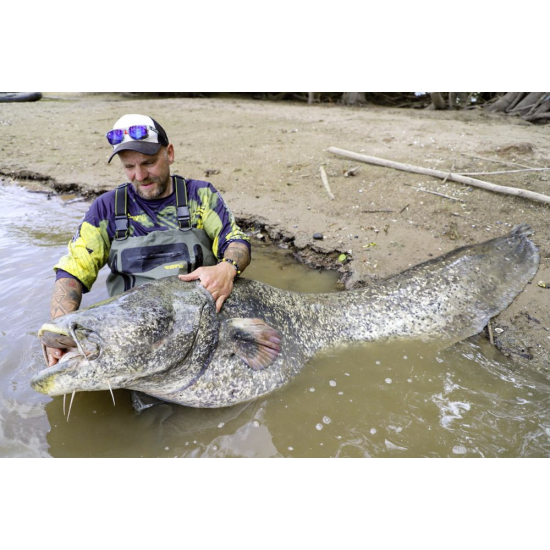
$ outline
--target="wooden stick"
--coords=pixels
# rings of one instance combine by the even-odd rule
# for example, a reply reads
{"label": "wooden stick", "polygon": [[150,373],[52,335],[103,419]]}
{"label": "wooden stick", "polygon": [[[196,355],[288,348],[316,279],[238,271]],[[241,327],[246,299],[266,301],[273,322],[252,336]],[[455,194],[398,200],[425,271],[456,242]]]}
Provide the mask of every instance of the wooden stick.
{"label": "wooden stick", "polygon": [[454,163],[452,167],[451,168],[451,169],[443,181],[443,184],[446,183],[446,182],[448,179],[452,174],[452,172],[454,168]]}
{"label": "wooden stick", "polygon": [[331,191],[326,173],[322,165],[320,168],[320,173],[323,184],[331,200],[334,200],[334,196]]}
{"label": "wooden stick", "polygon": [[[327,151],[334,154],[361,162],[392,168],[399,170],[431,176],[443,179],[447,177],[447,172],[419,167],[360,154],[330,146]],[[451,174],[448,178],[449,180],[468,185],[499,193],[516,196],[548,204],[550,204],[550,197],[545,195],[518,188],[501,186],[480,180],[456,174]]]}
{"label": "wooden stick", "polygon": [[356,167],[348,170],[344,173],[344,177],[347,177],[354,176],[359,172],[360,168],[360,166],[358,166]]}
{"label": "wooden stick", "polygon": [[462,156],[464,156],[476,159],[481,160],[498,163],[501,164],[513,166],[519,166],[523,168],[530,168],[532,167],[528,166],[517,163],[503,161],[499,159],[494,159],[477,156],[464,153],[461,153]]}
{"label": "wooden stick", "polygon": [[428,190],[411,186],[414,189],[418,191],[429,193],[435,195],[452,200],[461,202],[465,202],[464,200],[446,195],[444,194]]}
{"label": "wooden stick", "polygon": [[478,172],[461,172],[456,174],[463,175],[482,175],[503,174],[516,173],[520,172],[541,171],[546,171],[550,170],[550,168],[527,168],[523,169],[504,171],[500,171]]}

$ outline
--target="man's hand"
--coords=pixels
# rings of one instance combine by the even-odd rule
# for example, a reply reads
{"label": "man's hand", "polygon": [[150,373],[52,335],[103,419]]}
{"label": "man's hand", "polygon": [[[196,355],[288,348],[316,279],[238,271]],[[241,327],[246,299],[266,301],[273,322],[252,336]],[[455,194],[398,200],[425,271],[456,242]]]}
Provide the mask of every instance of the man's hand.
{"label": "man's hand", "polygon": [[48,367],[51,367],[55,365],[59,362],[61,358],[67,351],[66,349],[52,348],[46,347],[46,354],[48,362]]}
{"label": "man's hand", "polygon": [[[183,281],[189,281],[200,279],[202,286],[210,292],[216,302],[216,309],[218,313],[221,309],[222,305],[232,292],[234,280],[237,274],[234,266],[228,262],[221,262],[215,266],[203,267],[199,268],[187,275],[180,275],[179,279]],[[247,244],[232,242],[228,246],[224,254],[224,258],[232,260],[237,263],[241,272],[242,273],[250,263],[250,256]]]}
{"label": "man's hand", "polygon": [[185,275],[178,275],[179,279],[187,282],[199,279],[203,287],[210,292],[216,303],[216,309],[218,313],[221,309],[222,305],[232,292],[234,279],[236,275],[236,271],[232,264],[227,262],[223,262],[215,266],[201,267],[189,274]]}

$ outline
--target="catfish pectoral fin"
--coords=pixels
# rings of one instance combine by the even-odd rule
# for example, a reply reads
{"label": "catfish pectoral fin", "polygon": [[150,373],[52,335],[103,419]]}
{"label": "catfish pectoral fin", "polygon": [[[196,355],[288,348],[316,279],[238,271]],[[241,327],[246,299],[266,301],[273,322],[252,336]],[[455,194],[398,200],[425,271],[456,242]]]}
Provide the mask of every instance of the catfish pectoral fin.
{"label": "catfish pectoral fin", "polygon": [[221,341],[225,340],[230,350],[244,361],[248,366],[254,370],[262,370],[274,363],[280,353],[282,338],[278,332],[261,319],[241,318],[235,318],[229,320],[224,324]]}

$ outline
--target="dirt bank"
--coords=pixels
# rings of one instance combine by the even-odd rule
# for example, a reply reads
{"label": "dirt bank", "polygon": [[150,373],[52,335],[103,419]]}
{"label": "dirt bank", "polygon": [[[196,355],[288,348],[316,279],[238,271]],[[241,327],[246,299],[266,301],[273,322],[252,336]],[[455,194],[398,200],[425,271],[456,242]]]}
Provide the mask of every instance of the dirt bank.
{"label": "dirt bank", "polygon": [[[523,365],[531,365],[550,374],[550,290],[536,285],[543,280],[550,287],[549,206],[441,180],[363,164],[355,177],[344,177],[346,171],[359,165],[325,152],[330,146],[430,168],[460,172],[482,172],[521,169],[516,164],[533,167],[548,167],[547,148],[550,126],[534,126],[511,117],[491,116],[480,111],[441,112],[260,102],[225,99],[124,100],[107,95],[45,93],[45,99],[33,104],[0,104],[0,174],[7,179],[39,178],[39,183],[26,180],[25,185],[44,185],[59,192],[76,190],[92,197],[124,181],[118,162],[107,164],[110,149],[103,135],[121,114],[134,112],[152,115],[162,123],[176,149],[175,172],[187,177],[210,180],[221,192],[239,219],[295,249],[301,258],[312,263],[338,266],[348,287],[382,278],[457,247],[501,235],[518,223],[527,222],[535,229],[534,240],[541,250],[541,267],[533,282],[493,324],[496,346]],[[480,179],[550,195],[550,172],[517,172],[507,174],[481,175]],[[325,167],[335,199],[330,201],[319,176],[319,166]],[[459,200],[422,192],[418,188],[440,193]],[[337,259],[342,254],[348,256],[342,266]],[[323,233],[323,240],[313,240],[315,233]]]}

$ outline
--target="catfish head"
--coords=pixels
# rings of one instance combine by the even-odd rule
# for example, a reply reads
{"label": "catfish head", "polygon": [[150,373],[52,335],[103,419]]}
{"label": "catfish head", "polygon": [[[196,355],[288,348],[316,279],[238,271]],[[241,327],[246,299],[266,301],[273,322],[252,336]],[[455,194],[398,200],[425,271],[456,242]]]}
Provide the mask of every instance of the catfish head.
{"label": "catfish head", "polygon": [[119,296],[57,319],[42,326],[39,333],[43,346],[68,349],[57,365],[42,370],[30,382],[35,390],[50,396],[62,395],[78,391],[92,391],[123,388],[153,391],[162,384],[164,390],[170,382],[176,387],[186,387],[206,368],[217,345],[219,327],[213,298],[198,282],[184,283],[174,277],[135,288]]}

